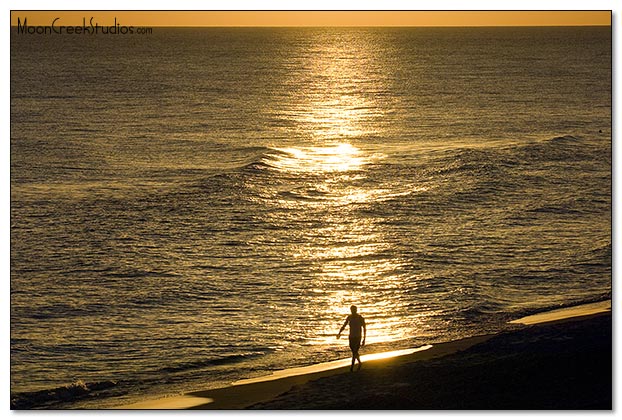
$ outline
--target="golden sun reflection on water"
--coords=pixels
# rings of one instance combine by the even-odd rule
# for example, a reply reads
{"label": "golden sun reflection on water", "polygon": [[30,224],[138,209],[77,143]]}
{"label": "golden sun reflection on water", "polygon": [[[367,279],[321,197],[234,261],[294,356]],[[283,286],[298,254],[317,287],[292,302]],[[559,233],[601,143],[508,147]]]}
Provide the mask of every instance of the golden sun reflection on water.
{"label": "golden sun reflection on water", "polygon": [[[377,80],[376,76],[369,73],[369,69],[360,58],[371,55],[367,45],[337,44],[330,48],[326,48],[323,54],[315,55],[312,61],[307,64],[313,79],[320,80],[328,88],[321,90],[311,88],[300,93],[296,110],[290,117],[297,122],[297,126],[302,127],[315,142],[328,142],[340,139],[361,138],[376,131],[374,122],[383,118],[383,108],[377,105],[376,95],[366,95],[367,88],[383,90],[376,83],[363,89],[360,84],[352,83],[356,80]],[[339,50],[344,48],[351,50],[358,47],[357,51],[345,59],[344,52]]]}
{"label": "golden sun reflection on water", "polygon": [[418,324],[405,326],[402,316],[407,311],[402,294],[406,280],[402,262],[392,251],[391,238],[387,237],[380,220],[360,210],[400,195],[409,194],[417,190],[417,186],[408,186],[404,191],[394,188],[383,187],[369,181],[368,166],[384,158],[379,152],[362,150],[348,142],[327,145],[281,148],[271,158],[270,165],[277,170],[293,175],[294,184],[287,184],[285,194],[276,198],[280,206],[299,214],[317,214],[321,227],[301,233],[307,240],[292,247],[292,257],[312,267],[315,286],[305,305],[315,312],[316,320],[306,333],[306,342],[329,346],[342,345],[334,336],[353,303],[360,307],[360,313],[368,319],[367,344],[395,341],[409,337]]}
{"label": "golden sun reflection on water", "polygon": [[392,252],[391,243],[380,221],[365,212],[365,208],[401,195],[413,193],[417,186],[400,191],[392,185],[380,185],[369,180],[369,166],[388,157],[376,147],[358,147],[377,134],[378,126],[383,124],[385,107],[378,105],[379,97],[376,93],[386,90],[374,59],[378,46],[348,38],[338,39],[325,39],[319,34],[323,46],[302,65],[309,72],[306,76],[309,81],[321,80],[325,88],[317,89],[313,83],[306,89],[294,93],[295,103],[284,116],[294,125],[296,134],[304,136],[311,143],[276,148],[268,163],[277,170],[291,175],[292,182],[276,198],[279,206],[297,214],[313,214],[321,227],[301,233],[306,242],[292,245],[292,257],[312,267],[314,289],[305,302],[316,315],[307,337],[310,343],[342,346],[335,336],[352,304],[356,304],[369,324],[367,340],[369,344],[401,339],[411,332],[403,328],[404,301],[400,297],[405,281],[402,261]]}
{"label": "golden sun reflection on water", "polygon": [[383,201],[402,195],[407,195],[427,188],[414,186],[405,191],[397,191],[393,188],[383,188],[369,184],[365,185],[365,167],[387,158],[383,153],[377,152],[364,151],[348,143],[339,143],[334,145],[302,147],[273,148],[277,152],[268,156],[264,161],[277,170],[286,173],[312,177],[308,182],[301,182],[288,192],[288,196],[279,202],[285,206],[289,204],[299,205],[301,200],[305,200],[304,207],[328,207],[332,205],[340,206],[351,204],[362,204]]}
{"label": "golden sun reflection on water", "polygon": [[319,265],[315,274],[316,288],[312,294],[314,302],[309,303],[312,307],[317,308],[319,324],[311,330],[308,341],[311,343],[331,346],[345,344],[335,338],[337,330],[349,312],[349,308],[353,303],[359,307],[359,311],[368,321],[367,344],[394,341],[407,338],[411,331],[404,328],[400,314],[404,312],[404,301],[399,298],[404,285],[402,261],[391,254],[391,247],[380,226],[370,219],[354,217],[351,213],[348,217],[340,217],[339,208],[336,214],[326,217],[327,227],[317,230],[310,242],[298,249],[294,257]]}
{"label": "golden sun reflection on water", "polygon": [[370,157],[365,155],[357,148],[347,143],[340,143],[332,145],[316,147],[282,148],[275,148],[283,154],[274,161],[274,165],[279,169],[297,173],[306,173],[342,172],[359,170],[364,165],[371,162]]}
{"label": "golden sun reflection on water", "polygon": [[321,139],[359,137],[366,134],[368,131],[362,123],[370,117],[370,104],[362,98],[352,95],[340,95],[339,97],[329,98],[313,98],[312,112],[301,118],[301,121],[310,126],[315,127],[314,134],[314,138]]}
{"label": "golden sun reflection on water", "polygon": [[396,341],[409,337],[415,325],[409,329],[403,328],[403,320],[398,316],[390,315],[401,306],[390,298],[384,300],[372,293],[367,293],[360,290],[341,290],[329,291],[327,298],[322,303],[323,312],[321,318],[326,320],[314,330],[307,342],[314,344],[333,346],[347,346],[346,333],[339,341],[335,335],[349,313],[349,305],[356,304],[361,315],[365,317],[367,325],[367,333],[366,344],[372,344]]}
{"label": "golden sun reflection on water", "polygon": [[410,332],[405,329],[398,313],[403,313],[403,303],[399,298],[404,282],[401,272],[402,262],[391,254],[390,238],[386,238],[379,221],[356,211],[356,207],[377,203],[400,194],[367,181],[366,166],[384,158],[381,154],[361,150],[348,142],[318,146],[279,148],[269,163],[277,170],[296,175],[296,182],[288,187],[287,195],[278,199],[280,205],[302,214],[311,210],[320,212],[323,226],[313,231],[305,232],[308,241],[292,250],[292,257],[305,261],[313,267],[316,285],[311,302],[306,303],[316,311],[319,322],[309,330],[307,341],[314,344],[331,345],[343,344],[336,340],[336,332],[352,304],[360,306],[362,315],[368,317],[369,325],[367,339],[368,344],[399,340],[407,337]]}

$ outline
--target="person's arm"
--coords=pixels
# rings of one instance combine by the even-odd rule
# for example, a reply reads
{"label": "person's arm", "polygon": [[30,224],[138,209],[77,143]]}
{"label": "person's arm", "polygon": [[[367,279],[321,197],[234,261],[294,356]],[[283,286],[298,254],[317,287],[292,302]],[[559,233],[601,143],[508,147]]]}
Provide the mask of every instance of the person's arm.
{"label": "person's arm", "polygon": [[364,318],[362,318],[362,322],[363,332],[363,338],[361,346],[363,346],[365,345],[366,335],[366,324]]}
{"label": "person's arm", "polygon": [[340,329],[337,335],[337,339],[339,339],[343,330],[345,329],[348,324],[349,320],[350,320],[350,316],[348,316],[345,321],[344,323]]}

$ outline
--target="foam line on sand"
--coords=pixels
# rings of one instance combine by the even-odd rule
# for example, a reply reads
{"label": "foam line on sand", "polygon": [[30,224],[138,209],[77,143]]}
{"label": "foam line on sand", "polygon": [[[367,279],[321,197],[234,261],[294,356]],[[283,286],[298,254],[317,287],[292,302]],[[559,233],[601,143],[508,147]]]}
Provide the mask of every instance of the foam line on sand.
{"label": "foam line on sand", "polygon": [[[348,372],[351,358],[278,371],[271,375],[239,381],[227,387],[209,390],[192,392],[177,396],[145,401],[119,407],[117,409],[167,409],[190,408],[213,409],[241,409],[250,405],[271,399],[287,391],[296,385],[300,385],[312,380],[341,373]],[[428,359],[439,357],[468,348],[489,338],[491,336],[478,336],[436,345],[428,345],[420,347],[380,353],[363,355],[361,358],[364,363],[364,369]]]}
{"label": "foam line on sand", "polygon": [[539,324],[584,316],[593,315],[610,311],[611,309],[611,300],[610,300],[564,308],[545,312],[544,312],[511,321],[510,323],[517,324],[530,325]]}

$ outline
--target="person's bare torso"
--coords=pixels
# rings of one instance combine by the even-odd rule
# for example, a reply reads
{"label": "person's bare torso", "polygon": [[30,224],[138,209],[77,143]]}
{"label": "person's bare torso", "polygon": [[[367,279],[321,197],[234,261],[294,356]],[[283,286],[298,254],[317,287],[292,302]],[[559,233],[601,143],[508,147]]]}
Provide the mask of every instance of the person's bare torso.
{"label": "person's bare torso", "polygon": [[348,322],[350,327],[350,331],[349,335],[352,337],[362,337],[362,329],[365,324],[365,322],[362,316],[358,314],[348,315]]}

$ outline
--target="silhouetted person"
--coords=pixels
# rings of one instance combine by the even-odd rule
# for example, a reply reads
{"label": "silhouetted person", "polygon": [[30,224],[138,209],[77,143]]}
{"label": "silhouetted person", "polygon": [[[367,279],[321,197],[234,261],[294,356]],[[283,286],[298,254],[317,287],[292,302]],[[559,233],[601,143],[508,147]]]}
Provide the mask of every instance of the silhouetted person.
{"label": "silhouetted person", "polygon": [[[358,360],[358,366],[357,370],[360,370],[362,364],[360,358],[359,351],[360,347],[365,345],[366,333],[366,326],[364,318],[359,314],[357,312],[357,307],[353,305],[351,308],[351,314],[347,316],[346,320],[337,335],[337,339],[341,338],[341,334],[348,324],[350,325],[349,340],[349,345],[352,352],[352,361],[350,371],[352,371],[356,360]],[[363,335],[361,334],[361,330],[363,331]]]}

